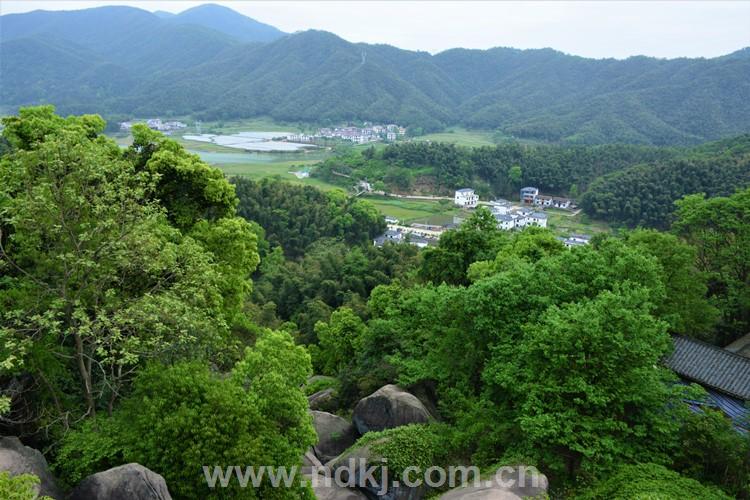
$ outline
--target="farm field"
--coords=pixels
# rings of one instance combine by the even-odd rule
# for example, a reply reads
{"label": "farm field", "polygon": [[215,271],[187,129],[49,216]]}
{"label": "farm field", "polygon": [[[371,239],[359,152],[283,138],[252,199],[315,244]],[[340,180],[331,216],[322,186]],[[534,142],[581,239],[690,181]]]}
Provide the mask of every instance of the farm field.
{"label": "farm field", "polygon": [[612,228],[606,223],[592,219],[582,212],[574,216],[568,215],[564,211],[547,210],[548,220],[548,228],[557,234],[565,236],[576,233],[580,233],[592,235],[599,233],[604,233],[611,232]]}
{"label": "farm field", "polygon": [[462,216],[463,211],[455,207],[451,202],[443,200],[438,201],[426,200],[409,200],[380,196],[369,196],[365,198],[380,210],[384,215],[398,218],[403,223],[417,223],[438,224],[452,221],[454,215]]}
{"label": "farm field", "polygon": [[493,137],[495,133],[491,131],[473,130],[469,130],[458,127],[446,129],[446,131],[415,137],[414,140],[419,141],[445,142],[467,147],[494,146],[495,144]]}

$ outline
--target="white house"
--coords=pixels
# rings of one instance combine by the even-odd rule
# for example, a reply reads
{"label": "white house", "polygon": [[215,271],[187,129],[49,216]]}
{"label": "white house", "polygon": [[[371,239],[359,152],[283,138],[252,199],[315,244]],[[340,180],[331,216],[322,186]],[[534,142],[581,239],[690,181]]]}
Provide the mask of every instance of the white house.
{"label": "white house", "polygon": [[460,207],[467,208],[476,208],[479,200],[478,195],[476,195],[473,189],[469,188],[465,188],[456,190],[454,200],[455,205]]}
{"label": "white house", "polygon": [[515,228],[515,219],[513,216],[506,214],[495,214],[495,218],[497,221],[497,228],[504,230],[511,230]]}
{"label": "white house", "polygon": [[589,244],[591,236],[583,234],[574,234],[569,237],[562,240],[564,244],[567,248],[577,247],[578,246],[583,246]]}
{"label": "white house", "polygon": [[547,207],[551,207],[564,209],[568,209],[573,201],[567,198],[551,196],[547,195],[538,195],[534,200],[534,204],[540,206]]}
{"label": "white house", "polygon": [[529,217],[528,215],[528,220],[527,225],[533,225],[545,228],[547,227],[547,215],[542,212],[533,212]]}
{"label": "white house", "polygon": [[525,187],[520,190],[520,201],[525,204],[531,204],[535,203],[536,199],[539,194],[539,189],[535,187]]}

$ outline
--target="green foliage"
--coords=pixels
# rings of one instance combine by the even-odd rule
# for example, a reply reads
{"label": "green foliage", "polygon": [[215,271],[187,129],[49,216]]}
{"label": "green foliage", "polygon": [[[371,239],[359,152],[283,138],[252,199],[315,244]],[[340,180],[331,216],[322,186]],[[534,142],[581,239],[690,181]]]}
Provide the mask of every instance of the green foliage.
{"label": "green foliage", "polygon": [[681,427],[679,437],[679,446],[672,460],[672,467],[683,475],[691,477],[703,483],[712,483],[724,490],[729,495],[739,498],[747,498],[750,493],[750,435],[739,433],[721,412],[705,408],[702,413],[691,413]]}
{"label": "green foliage", "polygon": [[424,251],[422,263],[419,272],[420,276],[423,280],[435,283],[462,284],[468,284],[467,272],[471,264],[477,261],[487,260],[495,256],[497,252],[507,241],[507,234],[497,228],[496,221],[487,208],[479,207],[469,219],[457,229],[448,231],[442,234],[437,247],[431,247]]}
{"label": "green foliage", "polygon": [[208,489],[201,466],[255,465],[296,466],[304,452],[316,439],[307,410],[307,401],[299,388],[311,371],[309,357],[303,348],[295,346],[288,334],[268,331],[262,334],[254,347],[249,349],[228,378],[212,373],[201,363],[183,363],[172,366],[152,365],[141,372],[135,381],[132,393],[109,420],[90,422],[66,436],[56,467],[66,476],[76,478],[97,471],[106,463],[137,462],[163,475],[173,494],[181,498],[299,498],[305,493],[296,484],[291,490],[275,488],[266,483],[261,488],[242,488],[233,480],[228,488]]}
{"label": "green foliage", "polygon": [[5,471],[0,471],[0,498],[7,500],[49,500],[49,497],[39,497],[35,491],[40,482],[39,478],[32,474],[23,474],[15,476],[11,476],[9,472]]}
{"label": "green foliage", "polygon": [[[237,342],[229,338],[229,326],[236,321],[250,288],[249,277],[258,260],[254,234],[242,220],[212,219],[203,196],[191,197],[198,179],[184,179],[185,187],[179,210],[208,216],[196,226],[191,239],[169,223],[171,209],[160,204],[166,176],[146,168],[162,151],[147,159],[149,149],[170,148],[177,164],[186,154],[179,146],[150,131],[150,144],[124,153],[114,142],[99,135],[104,123],[99,117],[58,118],[49,107],[25,109],[18,117],[7,118],[4,134],[16,146],[0,160],[0,264],[2,270],[0,328],[3,371],[13,373],[24,360],[28,371],[37,379],[40,396],[36,412],[64,427],[81,416],[94,416],[100,409],[112,410],[118,396],[144,361],[151,359],[207,358],[221,366],[231,365],[238,355]],[[194,171],[209,172],[212,179],[219,172],[201,163]],[[222,197],[232,194],[232,186],[220,179]],[[168,184],[179,191],[177,177]],[[44,130],[44,136],[34,136],[34,130]],[[235,207],[233,197],[224,208]]]}
{"label": "green foliage", "polygon": [[326,193],[309,186],[299,186],[276,179],[267,179],[257,182],[248,179],[234,178],[233,182],[240,200],[238,214],[247,219],[257,222],[265,231],[267,239],[272,246],[281,246],[288,257],[299,258],[312,243],[324,237],[337,238],[349,244],[371,243],[372,239],[385,229],[384,219],[371,204],[366,201],[351,197],[342,192],[334,191]]}
{"label": "green foliage", "polygon": [[377,285],[389,283],[393,279],[406,277],[418,264],[419,250],[411,245],[386,245],[381,248],[369,244],[352,248],[341,242],[334,242],[329,239],[323,239],[311,244],[301,261],[285,261],[279,247],[261,263],[259,275],[255,281],[253,299],[256,304],[274,307],[262,324],[269,326],[278,318],[295,322],[302,335],[301,340],[306,343],[314,342],[314,326],[319,321],[327,322],[332,310],[345,305],[365,317],[364,304],[372,289]]}
{"label": "green foliage", "polygon": [[503,389],[512,393],[520,405],[518,421],[530,450],[550,472],[562,473],[553,455],[562,455],[566,474],[574,475],[581,468],[610,467],[618,461],[661,457],[677,427],[666,408],[676,401],[664,383],[666,372],[657,367],[662,356],[668,351],[670,343],[664,325],[651,317],[647,290],[632,289],[619,292],[603,292],[593,300],[548,309],[539,322],[528,327],[511,361],[494,367],[488,374]]}
{"label": "green foliage", "polygon": [[685,477],[660,465],[651,463],[642,463],[635,465],[621,465],[612,475],[580,493],[575,497],[584,500],[592,500],[605,498],[615,500],[682,500],[686,498],[698,498],[708,500],[726,500],[731,498],[716,488],[705,486],[694,480]]}
{"label": "green foliage", "polygon": [[408,466],[417,466],[422,471],[432,466],[447,466],[454,457],[456,451],[452,442],[453,430],[448,425],[435,423],[433,424],[412,424],[378,432],[369,432],[359,439],[354,446],[368,446],[375,457],[386,458],[390,477],[400,476]]}
{"label": "green foliage", "polygon": [[329,323],[318,322],[315,327],[315,331],[318,341],[319,347],[316,351],[316,372],[332,375],[336,374],[352,362],[356,355],[361,349],[365,326],[361,319],[349,308],[340,308],[332,314]]}
{"label": "green foliage", "polygon": [[68,487],[72,488],[89,475],[126,463],[124,458],[125,448],[124,441],[126,428],[122,427],[119,420],[99,415],[97,417],[83,421],[75,431],[67,433],[58,449],[53,466],[58,476]]}
{"label": "green foliage", "polygon": [[725,196],[750,185],[750,136],[744,135],[733,139],[688,150],[676,158],[630,167],[599,178],[591,184],[582,199],[582,207],[590,216],[631,226],[667,227],[673,218],[674,202],[686,195],[705,192],[708,196]]}
{"label": "green foliage", "polygon": [[161,205],[165,207],[170,221],[180,228],[189,228],[201,219],[205,218],[211,220],[233,215],[237,205],[237,199],[232,185],[228,183],[221,171],[204,163],[198,155],[187,153],[176,141],[169,139],[141,124],[137,124],[132,128],[133,142],[125,156],[136,165],[137,169],[144,169],[153,175],[156,180],[156,195]]}
{"label": "green foliage", "polygon": [[[258,37],[257,23],[242,17],[225,22],[215,22],[215,13],[193,12],[181,24],[140,10],[121,8],[87,12],[34,12],[4,20],[1,72],[6,76],[0,94],[0,103],[7,107],[53,101],[67,113],[92,108],[101,113],[136,116],[192,115],[204,121],[266,116],[282,121],[333,124],[351,121],[395,122],[407,126],[412,136],[454,125],[497,131],[500,136],[578,144],[612,142],[650,144],[693,143],[749,130],[748,51],[710,59],[663,59],[638,57],[625,60],[587,59],[554,51],[495,48],[483,51],[454,49],[435,55],[398,49],[391,46],[351,43],[324,31],[307,31],[278,38],[279,32],[267,26]],[[249,39],[271,43],[241,44]],[[143,43],[143,33],[149,33],[151,43]]]}
{"label": "green foliage", "polygon": [[718,197],[705,199],[701,194],[686,197],[677,203],[676,220],[672,230],[696,248],[697,256],[696,264],[699,271],[706,274],[708,279],[708,297],[721,312],[721,319],[718,330],[717,343],[725,345],[750,331],[750,226],[747,222],[750,218],[750,189],[746,189],[728,197]]}
{"label": "green foliage", "polygon": [[661,268],[661,280],[665,287],[665,297],[657,306],[656,315],[669,323],[671,332],[678,333],[708,340],[718,319],[719,311],[707,301],[707,274],[698,270],[696,266],[697,258],[696,248],[679,239],[673,235],[652,230],[637,230],[624,234],[623,239],[627,245],[637,248],[656,258]]}
{"label": "green foliage", "polygon": [[341,154],[322,162],[312,174],[329,182],[349,186],[356,178],[386,183],[387,191],[408,191],[426,186],[427,194],[438,192],[452,194],[452,190],[470,185],[486,186],[479,190],[481,195],[491,194],[516,198],[520,184],[534,185],[549,193],[564,193],[574,182],[576,189],[587,186],[599,176],[641,163],[671,158],[677,153],[677,149],[616,145],[594,146],[548,146],[544,145],[524,146],[514,143],[488,147],[469,148],[443,143],[411,142],[391,145],[366,157],[356,153]]}

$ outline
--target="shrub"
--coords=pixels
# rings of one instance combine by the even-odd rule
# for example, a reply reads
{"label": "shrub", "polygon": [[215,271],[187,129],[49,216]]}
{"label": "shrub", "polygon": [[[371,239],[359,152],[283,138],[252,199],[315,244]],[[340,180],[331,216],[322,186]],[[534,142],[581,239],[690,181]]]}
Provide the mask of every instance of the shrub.
{"label": "shrub", "polygon": [[577,497],[582,500],[590,499],[627,500],[682,500],[690,498],[705,500],[726,500],[730,498],[717,488],[706,486],[692,479],[683,476],[660,465],[649,463],[648,464],[626,465],[621,466],[608,478],[596,484]]}

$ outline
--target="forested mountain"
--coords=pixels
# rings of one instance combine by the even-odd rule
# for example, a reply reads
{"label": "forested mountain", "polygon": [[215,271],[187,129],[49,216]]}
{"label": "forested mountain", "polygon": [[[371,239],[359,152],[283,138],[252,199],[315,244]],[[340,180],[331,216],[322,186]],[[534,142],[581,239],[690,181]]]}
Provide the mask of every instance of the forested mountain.
{"label": "forested mountain", "polygon": [[727,196],[750,185],[750,135],[744,135],[731,140],[718,141],[688,151],[671,159],[636,165],[604,176],[594,181],[581,200],[585,211],[595,217],[632,226],[639,225],[664,228],[670,224],[675,207],[673,203],[688,194],[702,193],[710,197]]}
{"label": "forested mountain", "polygon": [[63,112],[94,112],[123,115],[190,115],[207,120],[267,115],[279,120],[330,123],[352,120],[392,121],[411,126],[416,131],[438,129],[451,124],[494,129],[519,138],[580,143],[627,142],[649,144],[689,144],[749,131],[750,121],[750,53],[747,49],[714,59],[658,59],[646,57],[595,60],[567,55],[550,49],[532,50],[497,48],[486,50],[452,49],[436,55],[403,50],[385,45],[353,44],[327,32],[309,31],[288,35],[222,7],[206,5],[175,15],[154,14],[130,7],[109,7],[69,12],[36,12],[2,16],[2,85],[0,104],[11,110],[21,104],[52,102]]}

